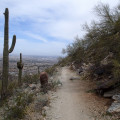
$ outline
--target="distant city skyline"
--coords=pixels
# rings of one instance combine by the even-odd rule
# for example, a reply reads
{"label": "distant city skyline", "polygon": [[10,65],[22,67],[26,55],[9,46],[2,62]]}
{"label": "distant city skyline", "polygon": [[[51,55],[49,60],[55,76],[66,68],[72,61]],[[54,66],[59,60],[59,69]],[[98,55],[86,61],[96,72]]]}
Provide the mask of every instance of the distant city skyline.
{"label": "distant city skyline", "polygon": [[3,52],[4,29],[4,16],[3,14],[5,10],[5,8],[9,8],[9,46],[11,46],[12,38],[13,35],[15,34],[17,37],[16,45],[14,50],[12,54],[19,55],[19,53],[23,53],[25,55],[29,55],[50,56],[60,56],[61,54],[62,48],[65,48],[68,44],[73,42],[76,36],[81,37],[86,33],[82,30],[82,25],[87,22],[88,24],[93,20],[96,18],[94,13],[93,10],[94,6],[101,2],[106,4],[106,3],[110,5],[110,7],[115,7],[119,2],[119,0],[89,0],[91,1],[85,0],[84,1],[78,0],[26,0],[23,1],[19,0],[1,0],[0,3],[1,7],[0,8],[0,54],[4,53]]}

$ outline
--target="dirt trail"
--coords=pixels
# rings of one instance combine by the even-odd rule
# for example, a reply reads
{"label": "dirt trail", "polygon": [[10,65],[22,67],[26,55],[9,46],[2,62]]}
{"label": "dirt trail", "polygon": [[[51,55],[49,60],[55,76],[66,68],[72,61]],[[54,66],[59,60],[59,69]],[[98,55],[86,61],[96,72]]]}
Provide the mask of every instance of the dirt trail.
{"label": "dirt trail", "polygon": [[[58,79],[62,82],[63,86],[55,93],[51,94],[52,98],[53,98],[50,105],[51,105],[51,109],[47,113],[49,120],[94,120],[93,116],[91,116],[90,108],[89,107],[87,103],[88,100],[89,102],[89,97],[86,92],[86,85],[84,81],[80,80],[70,80],[71,76],[72,77],[77,75],[75,73],[70,71],[67,67],[66,67],[62,68],[62,69]],[[86,100],[87,98],[87,102]]]}

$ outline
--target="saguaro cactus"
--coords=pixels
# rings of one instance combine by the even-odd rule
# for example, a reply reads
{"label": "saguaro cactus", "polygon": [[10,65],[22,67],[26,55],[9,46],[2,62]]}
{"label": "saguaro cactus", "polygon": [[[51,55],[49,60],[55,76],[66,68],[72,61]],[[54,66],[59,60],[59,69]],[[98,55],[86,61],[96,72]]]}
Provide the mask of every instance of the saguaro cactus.
{"label": "saguaro cactus", "polygon": [[21,61],[17,62],[17,66],[19,70],[18,80],[18,84],[21,85],[22,75],[23,64],[22,61],[22,53],[20,53],[20,60]]}
{"label": "saguaro cactus", "polygon": [[8,83],[8,79],[9,69],[9,53],[11,53],[14,49],[16,41],[16,37],[14,34],[11,47],[9,50],[9,11],[7,7],[5,10],[4,16],[5,14],[5,18],[4,33],[4,42],[3,57],[3,66],[2,81],[2,91],[1,96],[2,98],[6,95]]}

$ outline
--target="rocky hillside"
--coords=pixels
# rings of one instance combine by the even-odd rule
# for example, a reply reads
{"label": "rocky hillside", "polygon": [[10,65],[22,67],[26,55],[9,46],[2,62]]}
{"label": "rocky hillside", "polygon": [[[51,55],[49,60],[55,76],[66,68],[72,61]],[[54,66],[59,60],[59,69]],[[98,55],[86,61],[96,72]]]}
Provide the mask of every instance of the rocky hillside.
{"label": "rocky hillside", "polygon": [[72,69],[77,70],[79,74],[83,75],[84,79],[88,79],[95,82],[96,88],[93,88],[96,93],[101,95],[104,97],[111,98],[115,100],[115,102],[113,103],[108,111],[111,113],[118,112],[120,112],[120,92],[119,94],[120,88],[120,81],[119,83],[120,77],[120,28],[119,30],[120,24],[120,4],[113,9],[108,6],[110,5],[105,5],[101,3],[96,6],[94,10],[96,15],[98,16],[98,20],[96,21],[92,21],[90,25],[85,24],[83,27],[86,31],[86,33],[83,38],[79,38],[77,37],[75,41],[71,44],[66,47],[62,52],[66,54],[65,58],[60,59],[59,63],[61,66],[70,65]]}

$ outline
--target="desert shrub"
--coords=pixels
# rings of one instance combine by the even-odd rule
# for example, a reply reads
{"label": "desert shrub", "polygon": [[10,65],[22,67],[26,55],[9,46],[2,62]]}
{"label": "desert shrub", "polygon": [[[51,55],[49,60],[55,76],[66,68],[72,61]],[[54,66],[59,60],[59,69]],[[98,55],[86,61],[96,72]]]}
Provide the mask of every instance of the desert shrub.
{"label": "desert shrub", "polygon": [[13,80],[15,81],[10,82],[8,86],[8,94],[11,95],[14,89],[16,89],[18,85],[17,81]]}
{"label": "desert shrub", "polygon": [[[82,26],[86,32],[86,34],[82,37],[84,38],[79,38],[77,37],[74,42],[69,44],[66,48],[67,49],[63,49],[63,53],[66,53],[67,55],[62,61],[61,63],[65,63],[67,66],[67,63],[74,61],[78,63],[84,62],[87,63],[91,62],[92,63],[96,65],[96,64],[100,64],[101,60],[103,60],[111,51],[114,55],[114,59],[117,59],[115,60],[120,61],[120,40],[119,38],[120,34],[120,30],[118,29],[120,26],[120,10],[119,5],[117,6],[113,9],[110,8],[109,5],[103,4],[101,3],[97,5],[94,10],[99,20],[91,22],[90,26],[86,24]],[[117,74],[117,71],[116,72]]]}
{"label": "desert shrub", "polygon": [[5,120],[14,120],[12,119],[16,120],[21,119],[25,116],[25,112],[23,108],[18,106],[19,107],[16,106],[12,106],[14,107],[8,108],[8,109],[7,113],[8,111],[6,118],[5,116]]}
{"label": "desert shrub", "polygon": [[62,85],[62,82],[59,80],[53,80],[51,83],[51,87],[54,88],[58,86],[58,85]]}
{"label": "desert shrub", "polygon": [[[13,91],[13,90],[17,88],[17,84],[18,85],[16,80],[9,82],[8,87],[7,93],[7,97],[11,95],[12,95]],[[2,81],[0,79],[0,92],[1,94],[2,85]]]}
{"label": "desert shrub", "polygon": [[53,66],[46,69],[45,68],[45,72],[47,72],[51,77],[53,75],[56,69],[57,65],[53,65]]}
{"label": "desert shrub", "polygon": [[65,65],[70,65],[72,61],[72,57],[71,56],[67,56],[67,57],[61,59],[61,61],[58,61],[58,65],[62,67],[67,66]]}
{"label": "desert shrub", "polygon": [[35,82],[36,83],[37,83],[39,79],[39,75],[37,74],[33,74],[35,75],[25,75],[22,80],[22,81],[30,84]]}
{"label": "desert shrub", "polygon": [[25,111],[26,106],[28,106],[33,100],[33,94],[22,93],[18,93],[17,95],[18,96],[13,99],[14,105],[9,105],[8,102],[6,104],[4,116],[5,118],[3,119],[8,120],[15,120],[22,119],[25,115],[26,112]]}
{"label": "desert shrub", "polygon": [[41,113],[43,109],[41,109],[45,106],[48,106],[50,102],[49,97],[48,96],[41,93],[42,94],[39,94],[35,100],[35,104],[34,108],[35,106],[35,111],[39,112],[40,113]]}
{"label": "desert shrub", "polygon": [[114,67],[112,71],[114,79],[119,80],[120,80],[120,63],[116,60],[114,60],[113,63]]}

